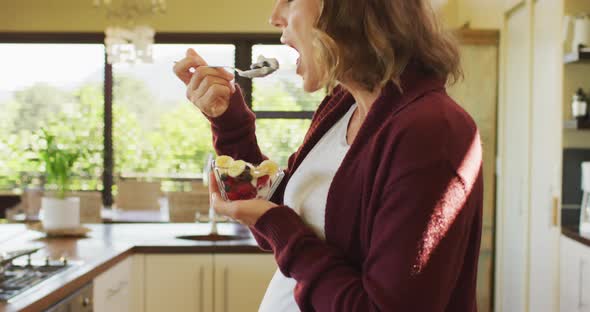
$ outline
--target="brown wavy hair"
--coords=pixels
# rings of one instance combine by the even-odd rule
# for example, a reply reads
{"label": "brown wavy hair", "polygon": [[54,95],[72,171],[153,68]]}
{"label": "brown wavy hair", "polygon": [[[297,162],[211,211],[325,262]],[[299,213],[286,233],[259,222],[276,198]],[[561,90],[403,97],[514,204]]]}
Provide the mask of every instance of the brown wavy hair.
{"label": "brown wavy hair", "polygon": [[400,76],[409,61],[417,61],[426,69],[452,84],[461,79],[463,74],[460,63],[460,56],[457,42],[450,32],[444,30],[428,0],[321,0],[320,15],[315,25],[313,42],[316,53],[316,62],[325,74],[322,82],[330,91],[339,82],[345,80],[354,82],[369,91],[373,91],[392,81],[399,85]]}

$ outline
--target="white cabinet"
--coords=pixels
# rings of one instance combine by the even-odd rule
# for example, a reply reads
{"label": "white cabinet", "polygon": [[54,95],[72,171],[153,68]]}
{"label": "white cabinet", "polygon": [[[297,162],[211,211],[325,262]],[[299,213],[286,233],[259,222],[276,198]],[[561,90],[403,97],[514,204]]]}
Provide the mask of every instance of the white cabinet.
{"label": "white cabinet", "polygon": [[181,312],[185,311],[208,312],[230,312],[237,311],[242,312],[257,311],[269,282],[277,267],[272,254],[215,254],[201,255],[179,254],[146,254],[145,259],[145,270],[143,296],[145,304],[143,309],[133,311],[158,312]]}
{"label": "white cabinet", "polygon": [[560,238],[559,209],[561,186],[562,120],[562,95],[563,73],[561,29],[564,1],[552,0],[505,0],[504,25],[502,32],[502,42],[500,86],[500,95],[498,159],[500,165],[498,175],[496,255],[494,309],[500,312],[555,312],[559,310],[559,242]]}
{"label": "white cabinet", "polygon": [[94,311],[101,312],[124,312],[131,311],[131,301],[132,269],[132,257],[128,257],[112,267],[95,278],[93,282]]}
{"label": "white cabinet", "polygon": [[269,283],[277,268],[276,263],[272,254],[253,255],[254,254],[215,254],[215,312],[232,312],[236,311],[251,312],[257,311]]}
{"label": "white cabinet", "polygon": [[203,255],[181,254],[151,254],[145,256],[145,285],[144,290],[145,312],[154,312],[189,311],[208,312],[213,311],[212,301],[213,297],[213,256],[209,254]]}
{"label": "white cabinet", "polygon": [[565,312],[590,312],[590,247],[586,246],[567,237],[562,236],[561,241],[561,268],[560,285],[561,290],[560,303],[560,311]]}

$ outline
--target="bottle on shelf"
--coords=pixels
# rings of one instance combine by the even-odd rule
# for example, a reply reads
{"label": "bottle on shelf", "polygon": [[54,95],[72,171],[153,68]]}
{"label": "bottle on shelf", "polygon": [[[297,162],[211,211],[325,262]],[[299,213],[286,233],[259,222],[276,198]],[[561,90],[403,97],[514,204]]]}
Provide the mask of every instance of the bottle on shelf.
{"label": "bottle on shelf", "polygon": [[581,119],[586,117],[587,113],[587,99],[586,95],[580,87],[574,95],[573,94],[572,107],[572,114],[573,118],[577,119]]}

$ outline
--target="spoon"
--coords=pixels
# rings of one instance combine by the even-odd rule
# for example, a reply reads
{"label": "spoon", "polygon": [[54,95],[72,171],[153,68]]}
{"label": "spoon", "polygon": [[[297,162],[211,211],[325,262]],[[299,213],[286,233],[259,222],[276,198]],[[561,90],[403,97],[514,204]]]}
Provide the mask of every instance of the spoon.
{"label": "spoon", "polygon": [[[242,70],[238,68],[230,66],[214,65],[208,65],[204,67],[213,68],[225,68],[230,69],[236,72],[239,76],[247,78],[252,78],[263,77],[267,76],[276,71],[279,67],[278,59],[273,58],[266,58],[261,55],[258,58],[257,62],[251,65],[249,70]],[[194,73],[195,69],[191,67],[190,72]]]}
{"label": "spoon", "polygon": [[264,77],[269,75],[278,69],[279,68],[275,68],[268,66],[266,66],[255,68],[248,70],[242,70],[238,68],[229,66],[208,66],[206,67],[215,68],[225,68],[230,69],[235,71],[239,76],[247,78],[253,78]]}

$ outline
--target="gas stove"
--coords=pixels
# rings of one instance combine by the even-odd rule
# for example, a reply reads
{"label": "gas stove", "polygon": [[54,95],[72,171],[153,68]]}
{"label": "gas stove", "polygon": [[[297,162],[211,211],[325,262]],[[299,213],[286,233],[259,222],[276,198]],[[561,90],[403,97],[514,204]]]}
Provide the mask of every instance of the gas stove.
{"label": "gas stove", "polygon": [[5,302],[32,287],[54,275],[66,269],[71,266],[65,257],[57,261],[50,261],[48,257],[41,263],[32,262],[31,255],[38,251],[39,247],[35,249],[30,249],[14,251],[6,253],[0,253],[0,302]]}

